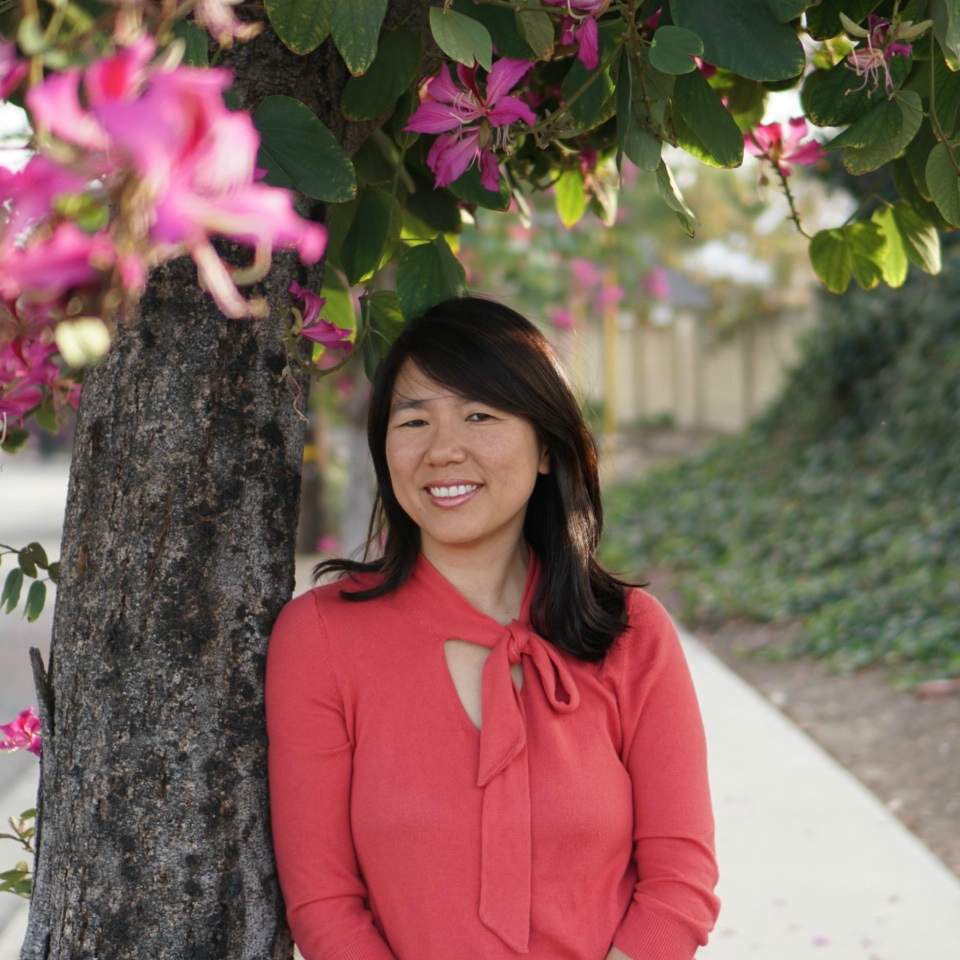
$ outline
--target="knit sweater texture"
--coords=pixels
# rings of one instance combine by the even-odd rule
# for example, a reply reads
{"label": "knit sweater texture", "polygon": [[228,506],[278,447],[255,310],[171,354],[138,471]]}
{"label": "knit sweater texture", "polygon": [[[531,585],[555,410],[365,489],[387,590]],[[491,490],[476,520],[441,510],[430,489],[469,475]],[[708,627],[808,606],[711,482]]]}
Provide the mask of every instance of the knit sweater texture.
{"label": "knit sweater texture", "polygon": [[[612,943],[634,960],[691,960],[715,922],[718,905],[704,735],[690,676],[672,622],[659,604],[642,590],[628,590],[629,625],[600,665],[580,661],[539,637],[530,625],[529,604],[538,570],[532,557],[520,616],[506,627],[477,610],[421,555],[412,579],[391,594],[365,602],[343,601],[339,591],[370,586],[377,578],[364,575],[314,589],[287,604],[277,621],[268,650],[267,689],[271,810],[277,864],[289,922],[304,960],[603,960]],[[491,649],[483,670],[480,730],[469,719],[446,665],[444,642],[462,639]],[[521,663],[524,681],[518,690],[509,667]]]}

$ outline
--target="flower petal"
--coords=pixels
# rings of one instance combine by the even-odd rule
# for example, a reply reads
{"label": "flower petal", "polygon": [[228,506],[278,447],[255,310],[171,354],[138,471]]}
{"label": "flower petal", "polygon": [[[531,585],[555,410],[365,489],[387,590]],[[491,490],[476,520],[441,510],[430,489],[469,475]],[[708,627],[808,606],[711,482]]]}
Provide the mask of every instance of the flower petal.
{"label": "flower petal", "polygon": [[507,58],[501,58],[493,64],[486,83],[487,103],[490,108],[495,108],[500,99],[516,85],[535,64],[531,61]]}

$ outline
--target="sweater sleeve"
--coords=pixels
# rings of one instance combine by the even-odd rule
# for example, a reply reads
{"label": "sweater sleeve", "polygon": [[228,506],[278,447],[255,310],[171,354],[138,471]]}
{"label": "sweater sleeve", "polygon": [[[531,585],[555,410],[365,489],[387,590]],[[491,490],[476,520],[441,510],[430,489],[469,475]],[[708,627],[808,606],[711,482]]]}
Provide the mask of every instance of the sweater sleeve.
{"label": "sweater sleeve", "polygon": [[634,812],[634,856],[639,879],[630,905],[613,939],[616,946],[634,960],[692,960],[698,946],[704,945],[718,913],[719,901],[713,893],[717,878],[714,844],[714,826],[707,779],[706,745],[700,713],[686,661],[669,615],[651,596],[637,591],[631,596],[630,627],[623,637],[620,709],[624,735],[623,758],[632,781]]}
{"label": "sweater sleeve", "polygon": [[275,856],[289,924],[304,960],[395,960],[391,951],[374,926],[352,841],[349,810],[353,751],[345,718],[344,706],[330,658],[327,640],[314,596],[308,593],[286,604],[273,629],[267,655],[266,698],[270,800]]}

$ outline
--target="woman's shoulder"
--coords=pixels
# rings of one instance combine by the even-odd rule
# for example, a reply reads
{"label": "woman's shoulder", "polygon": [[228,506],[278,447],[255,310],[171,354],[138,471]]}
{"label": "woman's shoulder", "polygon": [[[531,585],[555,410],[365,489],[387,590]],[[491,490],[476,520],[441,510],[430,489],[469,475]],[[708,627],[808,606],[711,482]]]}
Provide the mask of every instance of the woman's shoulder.
{"label": "woman's shoulder", "polygon": [[659,600],[642,588],[629,586],[625,591],[628,626],[618,637],[610,651],[613,666],[621,673],[631,674],[650,670],[660,663],[677,655],[680,650],[679,639],[672,618]]}

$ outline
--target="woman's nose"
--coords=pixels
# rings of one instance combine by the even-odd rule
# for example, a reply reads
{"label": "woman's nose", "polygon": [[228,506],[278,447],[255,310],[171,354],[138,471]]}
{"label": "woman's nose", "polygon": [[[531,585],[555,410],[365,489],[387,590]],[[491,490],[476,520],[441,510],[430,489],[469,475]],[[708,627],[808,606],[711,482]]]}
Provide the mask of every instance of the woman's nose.
{"label": "woman's nose", "polygon": [[465,451],[461,436],[455,428],[451,426],[438,425],[432,433],[426,455],[428,463],[432,465],[442,465],[448,463],[461,463],[465,458]]}

